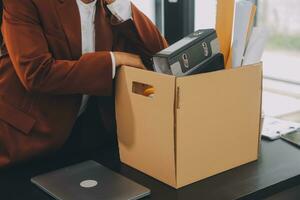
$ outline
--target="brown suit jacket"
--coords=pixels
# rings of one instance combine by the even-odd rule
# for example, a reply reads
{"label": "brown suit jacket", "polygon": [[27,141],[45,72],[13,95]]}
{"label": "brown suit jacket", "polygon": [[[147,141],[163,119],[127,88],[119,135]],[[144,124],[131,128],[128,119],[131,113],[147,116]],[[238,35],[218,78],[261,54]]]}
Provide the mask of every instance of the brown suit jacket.
{"label": "brown suit jacket", "polygon": [[2,31],[4,39],[4,44],[1,49],[2,53],[0,60],[0,166],[5,166],[59,149],[64,143],[68,137],[76,119],[83,94],[99,96],[99,109],[105,126],[109,131],[114,130],[113,95],[112,65],[109,51],[124,51],[136,53],[140,53],[145,57],[149,57],[168,45],[157,29],[136,7],[132,4],[133,19],[123,23],[115,25],[111,24],[111,17],[102,0],[98,0],[95,23],[96,31],[96,53],[81,55],[81,31],[79,11],[75,0],[3,0],[4,8]]}

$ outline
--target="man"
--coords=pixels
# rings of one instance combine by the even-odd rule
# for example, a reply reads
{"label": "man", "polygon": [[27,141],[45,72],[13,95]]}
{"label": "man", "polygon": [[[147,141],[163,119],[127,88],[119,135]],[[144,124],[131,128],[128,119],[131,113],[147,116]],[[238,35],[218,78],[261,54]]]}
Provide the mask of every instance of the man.
{"label": "man", "polygon": [[151,56],[168,45],[157,29],[129,0],[3,0],[3,16],[2,31],[4,44],[1,49],[0,70],[0,166],[6,166],[60,149],[73,134],[72,129],[76,125],[79,118],[85,110],[87,101],[92,96],[96,96],[99,111],[104,129],[107,133],[113,133],[115,129],[114,113],[113,82],[117,68],[124,65],[140,68],[143,68]]}

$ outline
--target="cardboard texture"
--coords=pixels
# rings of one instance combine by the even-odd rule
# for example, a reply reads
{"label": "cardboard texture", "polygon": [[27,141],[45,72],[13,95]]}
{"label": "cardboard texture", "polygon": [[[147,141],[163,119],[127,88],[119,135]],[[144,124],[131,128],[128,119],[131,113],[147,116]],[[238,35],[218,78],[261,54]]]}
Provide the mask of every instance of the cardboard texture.
{"label": "cardboard texture", "polygon": [[[121,161],[175,188],[179,188],[252,161],[257,160],[259,146],[262,85],[262,64],[258,64],[241,68],[220,71],[179,78],[162,74],[126,67],[120,69],[116,82],[116,111],[118,138]],[[134,82],[153,86],[156,92],[153,97],[147,97],[137,93],[133,88]]]}
{"label": "cardboard texture", "polygon": [[[116,110],[120,156],[122,161],[138,169],[151,176],[171,185],[176,185],[175,173],[174,136],[174,107],[175,85],[175,77],[165,75],[147,71],[139,70],[131,68],[122,68],[118,75],[116,86]],[[139,94],[133,93],[133,82],[148,84],[155,88],[155,98],[146,97]]]}

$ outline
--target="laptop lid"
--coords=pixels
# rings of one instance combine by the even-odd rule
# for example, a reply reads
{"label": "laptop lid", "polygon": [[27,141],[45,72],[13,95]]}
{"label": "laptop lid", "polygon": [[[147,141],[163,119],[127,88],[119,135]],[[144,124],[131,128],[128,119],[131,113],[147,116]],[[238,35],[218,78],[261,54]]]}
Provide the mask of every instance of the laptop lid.
{"label": "laptop lid", "polygon": [[114,172],[94,161],[89,161],[68,167],[32,178],[31,182],[53,197],[58,200],[97,200],[101,199],[120,200],[127,199],[133,200],[142,198],[150,194],[150,190]]}

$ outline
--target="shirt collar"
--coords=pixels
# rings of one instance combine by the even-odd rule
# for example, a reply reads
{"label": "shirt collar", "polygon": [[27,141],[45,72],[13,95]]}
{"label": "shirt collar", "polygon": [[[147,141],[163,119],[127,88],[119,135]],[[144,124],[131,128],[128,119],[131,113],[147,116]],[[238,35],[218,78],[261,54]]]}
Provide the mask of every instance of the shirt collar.
{"label": "shirt collar", "polygon": [[97,0],[95,0],[89,3],[85,3],[81,0],[76,0],[78,5],[83,7],[86,8],[90,8],[95,7],[95,6],[97,2]]}

